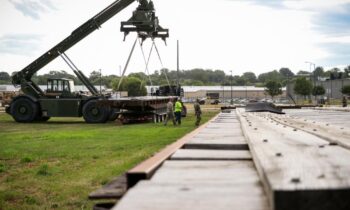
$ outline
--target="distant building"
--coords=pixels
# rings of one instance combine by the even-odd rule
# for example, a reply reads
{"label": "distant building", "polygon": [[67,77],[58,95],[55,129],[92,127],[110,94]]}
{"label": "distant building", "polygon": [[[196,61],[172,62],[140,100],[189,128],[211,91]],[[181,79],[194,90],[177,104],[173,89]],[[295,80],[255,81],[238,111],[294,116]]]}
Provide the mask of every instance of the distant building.
{"label": "distant building", "polygon": [[19,91],[20,88],[17,88],[12,85],[0,85],[0,92],[15,92]]}
{"label": "distant building", "polygon": [[[310,81],[312,82],[314,86],[322,86],[325,88],[326,92],[324,96],[325,98],[334,99],[340,99],[344,96],[343,95],[341,92],[342,87],[348,85],[350,85],[350,79],[348,78],[344,79],[329,80],[317,81]],[[289,83],[287,86],[287,93],[295,99],[302,97],[295,94],[294,89],[294,83]]]}
{"label": "distant building", "polygon": [[[222,99],[227,100],[231,99],[231,86],[181,86],[184,90],[184,99],[208,98]],[[266,98],[270,98],[270,96],[266,95],[264,87],[246,86],[232,86],[232,98],[237,99],[253,99],[258,100]],[[282,95],[276,96],[275,99],[282,98],[286,98],[286,87],[281,90],[283,91]],[[154,90],[159,86],[147,86],[147,91],[150,96],[152,89]]]}

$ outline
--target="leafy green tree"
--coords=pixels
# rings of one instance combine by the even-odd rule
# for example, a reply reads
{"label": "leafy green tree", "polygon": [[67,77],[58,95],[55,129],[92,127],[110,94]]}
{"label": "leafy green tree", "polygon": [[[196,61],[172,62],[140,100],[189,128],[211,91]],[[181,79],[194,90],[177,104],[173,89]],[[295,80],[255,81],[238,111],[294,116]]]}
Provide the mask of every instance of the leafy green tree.
{"label": "leafy green tree", "polygon": [[296,80],[294,88],[294,91],[296,94],[304,96],[304,98],[305,98],[311,94],[312,90],[312,83],[304,77],[301,77]]}
{"label": "leafy green tree", "polygon": [[310,73],[310,72],[302,70],[301,70],[296,74],[299,75],[309,75]]}
{"label": "leafy green tree", "polygon": [[262,83],[265,83],[271,80],[274,81],[281,81],[283,80],[283,76],[276,70],[272,71],[265,73],[259,75],[258,77],[258,81]]}
{"label": "leafy green tree", "polygon": [[112,81],[112,84],[113,90],[118,91],[126,91],[128,92],[128,96],[134,97],[137,96],[143,96],[147,95],[147,91],[145,85],[139,78],[133,77],[128,77],[124,78],[118,90],[118,86],[119,82],[120,79],[116,79]]}
{"label": "leafy green tree", "polygon": [[266,89],[265,87],[265,92],[272,97],[272,100],[275,96],[283,94],[282,93],[282,87],[281,83],[280,83],[276,81],[268,81],[265,85]]}
{"label": "leafy green tree", "polygon": [[345,73],[344,77],[347,78],[349,78],[350,76],[350,65],[348,65],[348,66],[344,68],[344,73]]}
{"label": "leafy green tree", "polygon": [[126,88],[124,86],[125,84],[125,77],[123,80],[118,90],[118,87],[120,79],[119,77],[117,78],[115,78],[111,81],[110,86],[112,87],[113,91],[122,91]]}
{"label": "leafy green tree", "polygon": [[129,77],[133,77],[137,78],[141,80],[145,80],[146,77],[147,79],[147,75],[145,73],[141,72],[136,72],[138,73],[131,73],[127,76]]}
{"label": "leafy green tree", "polygon": [[247,80],[245,78],[241,77],[235,81],[237,83],[235,84],[239,86],[243,86],[247,85]]}
{"label": "leafy green tree", "polygon": [[0,72],[0,80],[7,81],[9,81],[11,79],[10,75],[6,72]]}
{"label": "leafy green tree", "polygon": [[100,75],[100,71],[94,71],[90,73],[89,77],[89,81],[94,85],[100,85],[108,87],[106,88],[111,88],[111,81],[116,78],[119,78],[115,75]]}
{"label": "leafy green tree", "polygon": [[93,83],[98,82],[96,81],[100,82],[99,81],[102,76],[101,74],[100,76],[100,71],[95,71],[95,70],[91,72],[89,78],[89,80]]}
{"label": "leafy green tree", "polygon": [[252,72],[247,72],[243,73],[242,77],[240,78],[242,78],[246,81],[251,84],[255,83],[257,80],[257,79],[256,75]]}
{"label": "leafy green tree", "polygon": [[332,68],[332,69],[328,71],[328,73],[330,77],[331,80],[338,79],[342,78],[342,76],[341,72],[339,68]]}
{"label": "leafy green tree", "polygon": [[284,78],[290,78],[294,76],[295,74],[288,68],[283,67],[283,68],[280,69],[279,72]]}
{"label": "leafy green tree", "polygon": [[324,68],[319,66],[318,67],[317,66],[313,72],[313,74],[316,80],[318,77],[323,77],[325,73],[324,70]]}
{"label": "leafy green tree", "polygon": [[11,79],[10,75],[6,72],[0,72],[0,84],[11,84]]}
{"label": "leafy green tree", "polygon": [[224,81],[225,77],[225,72],[221,70],[215,70],[210,78],[211,78],[211,81],[218,83],[222,83]]}
{"label": "leafy green tree", "polygon": [[42,85],[46,85],[47,83],[47,79],[52,78],[61,78],[72,79],[76,85],[80,85],[83,83],[74,75],[72,75],[63,70],[59,71],[55,70],[53,70],[48,73],[41,75],[37,75],[35,74],[32,79],[37,84]]}
{"label": "leafy green tree", "polygon": [[348,85],[344,86],[341,90],[342,94],[347,95],[349,96],[350,94],[350,85]]}
{"label": "leafy green tree", "polygon": [[185,81],[181,84],[188,86],[204,86],[204,83],[202,81],[196,80],[183,80]]}
{"label": "leafy green tree", "polygon": [[106,76],[102,76],[102,85],[106,86],[108,88],[112,88],[111,83],[113,79],[118,78],[118,76],[114,75],[108,75]]}
{"label": "leafy green tree", "polygon": [[325,88],[322,86],[314,86],[312,91],[312,95],[316,97],[314,98],[317,99],[317,96],[320,96],[325,94]]}

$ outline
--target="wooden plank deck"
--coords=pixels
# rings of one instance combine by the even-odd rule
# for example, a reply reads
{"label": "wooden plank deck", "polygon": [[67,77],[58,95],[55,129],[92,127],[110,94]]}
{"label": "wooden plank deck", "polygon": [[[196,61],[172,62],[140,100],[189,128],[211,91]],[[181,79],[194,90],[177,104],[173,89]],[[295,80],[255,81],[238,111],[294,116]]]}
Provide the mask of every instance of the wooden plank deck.
{"label": "wooden plank deck", "polygon": [[236,150],[217,150],[197,149],[179,149],[177,152],[172,155],[171,160],[252,160],[252,158],[249,151],[243,150],[244,151]]}
{"label": "wooden plank deck", "polygon": [[310,120],[309,115],[306,115],[305,118],[301,117],[296,118],[292,116],[288,115],[281,116],[279,115],[269,113],[267,114],[258,114],[268,118],[278,123],[304,131],[319,137],[323,139],[328,141],[333,144],[338,144],[350,150],[350,133],[348,128],[347,128],[345,123],[339,125],[332,123],[331,119],[335,121],[337,120],[341,122],[346,120],[350,120],[350,113],[343,113],[343,115],[334,115],[322,116],[321,120],[316,118]]}
{"label": "wooden plank deck", "polygon": [[335,126],[339,126],[343,127],[350,128],[350,113],[346,111],[323,110],[308,109],[303,109],[298,111],[294,110],[286,110],[286,112],[290,117],[300,119],[307,120],[306,122],[310,123],[317,122],[321,124],[322,122],[325,126],[327,124]]}
{"label": "wooden plank deck", "polygon": [[145,209],[154,210],[214,210],[230,210],[234,209],[257,210],[268,210],[267,201],[259,181],[259,178],[252,162],[244,161],[245,162],[235,161],[216,161],[212,162],[208,161],[167,161],[159,170],[150,181],[144,181],[140,183],[134,188],[130,189],[126,195],[114,209],[121,210],[141,210]]}
{"label": "wooden plank deck", "polygon": [[[232,209],[265,210],[346,210],[350,209],[350,148],[349,144],[350,134],[347,130],[350,126],[350,113],[330,110],[313,110],[309,109],[287,110],[288,115],[278,115],[270,113],[246,113],[241,108],[229,113],[222,113],[202,127],[189,135],[178,144],[166,148],[154,157],[134,168],[129,172],[137,174],[142,173],[146,180],[139,182],[127,192],[113,209],[120,210],[179,210],[207,210],[211,209],[220,210]],[[122,190],[117,183],[110,185],[111,191],[100,191],[102,195],[106,194],[116,197],[117,190]]]}
{"label": "wooden plank deck", "polygon": [[176,151],[154,174],[150,180],[139,182],[135,187],[131,188],[119,203],[112,209],[123,210],[129,210],[133,209],[144,210],[179,210],[210,210],[214,209],[219,210],[239,209],[256,210],[269,210],[268,202],[261,184],[246,142],[243,136],[238,119],[234,111],[233,113],[222,113],[194,135],[185,143],[183,148]]}
{"label": "wooden plank deck", "polygon": [[320,210],[339,209],[341,210],[350,209],[350,203],[349,199],[350,191],[350,151],[342,147],[335,145],[330,145],[328,141],[312,134],[278,123],[259,113],[246,113],[240,109],[239,111],[243,130],[248,142],[256,166],[273,210],[293,210],[297,209]]}
{"label": "wooden plank deck", "polygon": [[[144,161],[127,172],[126,177],[127,175],[127,182],[128,188],[132,187],[133,186],[139,181],[145,179],[149,179],[165,160],[169,159],[171,155],[184,146],[184,144],[194,137],[195,136],[205,128],[211,121],[209,121],[198,128],[167,147],[152,157]],[[212,119],[214,120],[218,117],[217,116]]]}
{"label": "wooden plank deck", "polygon": [[216,137],[212,137],[204,138],[206,137],[198,138],[199,137],[194,138],[185,144],[183,148],[186,149],[207,149],[216,150],[214,149],[221,150],[249,150],[248,145],[246,141],[243,137],[236,137],[238,138],[227,136],[229,137],[219,137],[221,138]]}

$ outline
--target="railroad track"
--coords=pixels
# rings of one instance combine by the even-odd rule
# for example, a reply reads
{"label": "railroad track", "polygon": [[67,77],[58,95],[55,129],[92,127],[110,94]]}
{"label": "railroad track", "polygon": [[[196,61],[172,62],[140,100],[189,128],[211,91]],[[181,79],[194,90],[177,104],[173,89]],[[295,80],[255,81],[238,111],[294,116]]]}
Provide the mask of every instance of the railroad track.
{"label": "railroad track", "polygon": [[[215,209],[221,210],[232,209],[272,210],[321,209],[350,209],[350,202],[348,198],[350,194],[350,152],[346,142],[350,140],[350,134],[345,132],[341,133],[344,139],[323,133],[315,133],[313,126],[324,124],[325,129],[328,120],[333,121],[332,115],[338,119],[342,118],[345,123],[350,114],[328,113],[323,115],[318,113],[323,111],[288,110],[286,116],[262,113],[247,113],[240,108],[229,113],[222,113],[195,131],[129,171],[124,177],[124,190],[118,198],[122,198],[117,205],[108,205],[105,209],[125,210],[134,209],[142,210],[147,209],[157,210],[194,209],[204,210]],[[305,119],[310,121],[313,116],[318,116],[309,123],[311,127],[306,128]]]}

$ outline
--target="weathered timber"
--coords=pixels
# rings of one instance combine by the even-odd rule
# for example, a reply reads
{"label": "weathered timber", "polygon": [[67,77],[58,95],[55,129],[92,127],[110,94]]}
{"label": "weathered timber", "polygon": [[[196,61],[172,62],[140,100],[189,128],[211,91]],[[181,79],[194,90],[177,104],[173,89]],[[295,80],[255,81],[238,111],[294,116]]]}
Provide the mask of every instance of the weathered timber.
{"label": "weathered timber", "polygon": [[242,128],[246,137],[256,166],[273,210],[327,210],[336,209],[341,210],[350,209],[350,200],[348,199],[350,194],[350,151],[337,145],[330,145],[329,142],[321,138],[303,131],[274,122],[267,118],[261,117],[256,114],[246,113],[242,110],[238,110],[242,125]]}
{"label": "weathered timber", "polygon": [[252,160],[252,158],[249,152],[248,151],[240,150],[207,150],[187,149],[180,149],[174,153],[171,158],[171,160]]}
{"label": "weathered timber", "polygon": [[308,121],[310,123],[317,122],[326,124],[331,125],[338,125],[344,127],[350,128],[350,116],[349,112],[334,111],[320,110],[315,110],[307,109],[305,110],[301,110],[301,112],[297,112],[293,111],[291,112],[287,112],[290,117],[298,119],[301,118]]}
{"label": "weathered timber", "polygon": [[151,181],[155,183],[170,183],[175,184],[179,183],[188,184],[195,183],[199,184],[214,183],[225,184],[225,183],[239,186],[242,185],[260,185],[260,180],[255,169],[252,161],[187,161],[167,160],[163,165],[152,178]]}
{"label": "weathered timber", "polygon": [[124,174],[121,176],[116,178],[101,188],[91,193],[90,192],[89,199],[95,199],[93,200],[102,199],[119,199],[125,194],[127,190],[127,186],[126,175]]}
{"label": "weathered timber", "polygon": [[153,177],[150,181],[140,181],[134,188],[130,189],[127,193],[113,210],[179,210],[214,210],[230,210],[234,209],[255,210],[269,210],[268,203],[256,172],[254,166],[251,161],[166,161]]}
{"label": "weathered timber", "polygon": [[[273,115],[274,114],[270,114],[266,116],[272,120],[277,122],[294,128],[299,129],[317,136],[330,142],[331,143],[335,143],[340,145],[350,150],[350,133],[348,129],[344,129],[344,125],[335,125],[330,122],[330,120],[325,120],[323,123],[318,120],[310,121],[305,121],[305,119],[301,118],[296,119],[291,117],[287,115],[282,117]],[[341,119],[341,116],[337,116],[338,119]],[[328,117],[331,118],[331,116]]]}
{"label": "weathered timber", "polygon": [[212,138],[194,138],[184,145],[183,149],[202,149],[231,150],[249,150],[248,145],[246,141],[242,138],[223,137],[219,138],[216,137]]}
{"label": "weathered timber", "polygon": [[[182,148],[186,142],[187,142],[191,139],[207,126],[211,121],[208,121],[208,122],[202,125],[198,128],[180,139],[172,144],[168,146],[152,157],[144,161],[133,168],[127,172],[127,184],[128,188],[132,187],[139,181],[145,179],[149,179],[154,173],[161,165],[164,161],[171,157],[171,155],[175,153],[178,149]],[[217,116],[213,118],[214,120]]]}

